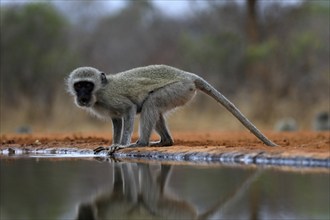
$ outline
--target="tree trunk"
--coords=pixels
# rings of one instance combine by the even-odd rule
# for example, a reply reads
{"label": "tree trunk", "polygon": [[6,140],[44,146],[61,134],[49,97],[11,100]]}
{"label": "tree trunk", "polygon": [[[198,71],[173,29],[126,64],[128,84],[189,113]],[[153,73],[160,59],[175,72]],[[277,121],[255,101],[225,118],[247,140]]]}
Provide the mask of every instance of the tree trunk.
{"label": "tree trunk", "polygon": [[246,32],[248,41],[250,44],[254,44],[260,41],[260,36],[258,24],[257,6],[257,0],[247,0],[247,17]]}

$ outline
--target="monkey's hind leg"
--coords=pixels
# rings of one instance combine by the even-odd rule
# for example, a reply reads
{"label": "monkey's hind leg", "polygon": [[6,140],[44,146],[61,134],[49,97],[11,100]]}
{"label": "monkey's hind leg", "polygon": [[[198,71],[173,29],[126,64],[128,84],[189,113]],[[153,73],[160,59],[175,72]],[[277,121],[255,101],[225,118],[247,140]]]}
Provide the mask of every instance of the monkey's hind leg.
{"label": "monkey's hind leg", "polygon": [[149,96],[145,101],[142,108],[140,119],[140,125],[139,132],[140,134],[139,139],[136,143],[132,145],[132,147],[145,146],[150,146],[150,137],[153,130],[156,129],[157,133],[161,136],[161,141],[157,143],[152,143],[153,146],[159,146],[163,143],[171,144],[172,140],[167,129],[164,118],[162,114],[165,110],[161,105],[163,105],[162,101],[164,95],[162,91],[157,91],[149,95]]}
{"label": "monkey's hind leg", "polygon": [[148,146],[149,146],[149,142],[151,134],[153,130],[154,129],[160,113],[158,108],[156,108],[153,99],[148,98],[144,103],[141,113],[140,118],[139,134],[139,138],[137,142],[136,143],[131,145],[131,147]]}
{"label": "monkey's hind leg", "polygon": [[[147,98],[144,102],[141,113],[140,124],[140,136],[138,142],[135,144],[138,146],[169,146],[173,145],[173,141],[167,129],[165,119],[163,114],[170,110],[174,109],[185,104],[192,99],[195,94],[196,90],[195,84],[188,80],[183,80],[178,82],[168,85],[149,94]],[[149,142],[151,134],[154,128],[160,136],[161,140],[157,143],[151,143]]]}
{"label": "monkey's hind leg", "polygon": [[172,146],[173,144],[173,140],[170,134],[166,125],[166,122],[163,114],[160,114],[159,117],[158,122],[157,120],[155,129],[158,134],[159,134],[160,138],[161,138],[159,142],[152,142],[151,141],[150,146]]}

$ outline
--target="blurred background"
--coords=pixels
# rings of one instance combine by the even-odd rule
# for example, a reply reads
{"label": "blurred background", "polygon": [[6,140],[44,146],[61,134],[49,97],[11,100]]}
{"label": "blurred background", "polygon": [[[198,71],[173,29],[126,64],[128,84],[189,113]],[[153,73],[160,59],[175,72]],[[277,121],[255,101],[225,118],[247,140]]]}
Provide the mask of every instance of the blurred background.
{"label": "blurred background", "polygon": [[[10,132],[105,131],[112,129],[110,124],[96,119],[74,106],[72,99],[66,92],[64,80],[73,69],[80,66],[93,66],[107,73],[114,73],[149,64],[167,64],[202,76],[233,102],[254,123],[262,129],[272,130],[280,120],[292,120],[300,130],[311,130],[313,119],[319,112],[329,112],[330,107],[329,38],[330,4],[328,0],[223,0],[213,1],[191,0],[162,1],[156,0],[134,1],[12,1],[1,0],[1,78],[0,133]],[[194,101],[171,116],[169,124],[172,130],[244,130],[243,126],[223,108],[212,99],[200,93]]]}

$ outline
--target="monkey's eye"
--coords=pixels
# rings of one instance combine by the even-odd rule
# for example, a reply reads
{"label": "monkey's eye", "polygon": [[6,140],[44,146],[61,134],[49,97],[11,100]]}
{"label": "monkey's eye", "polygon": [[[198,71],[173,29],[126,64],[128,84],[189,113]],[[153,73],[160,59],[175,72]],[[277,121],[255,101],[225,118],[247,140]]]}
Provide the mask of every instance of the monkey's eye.
{"label": "monkey's eye", "polygon": [[92,82],[86,81],[81,81],[79,82],[78,82],[74,84],[74,88],[76,91],[81,90],[92,91],[94,88],[94,84]]}
{"label": "monkey's eye", "polygon": [[74,86],[75,91],[76,90],[81,88],[83,86],[79,83],[75,83]]}
{"label": "monkey's eye", "polygon": [[85,85],[86,89],[93,89],[94,85],[91,83],[86,83]]}

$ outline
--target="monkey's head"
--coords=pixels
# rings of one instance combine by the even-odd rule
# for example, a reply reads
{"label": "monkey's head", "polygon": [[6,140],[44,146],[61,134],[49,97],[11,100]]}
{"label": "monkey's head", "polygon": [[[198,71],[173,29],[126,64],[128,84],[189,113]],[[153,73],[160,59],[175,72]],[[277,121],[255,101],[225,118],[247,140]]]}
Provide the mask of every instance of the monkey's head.
{"label": "monkey's head", "polygon": [[75,104],[79,107],[92,107],[97,100],[96,99],[95,93],[100,89],[106,85],[108,81],[106,77],[105,73],[102,72],[94,68],[90,67],[79,67],[71,72],[67,80],[67,84],[69,93],[75,97]]}

